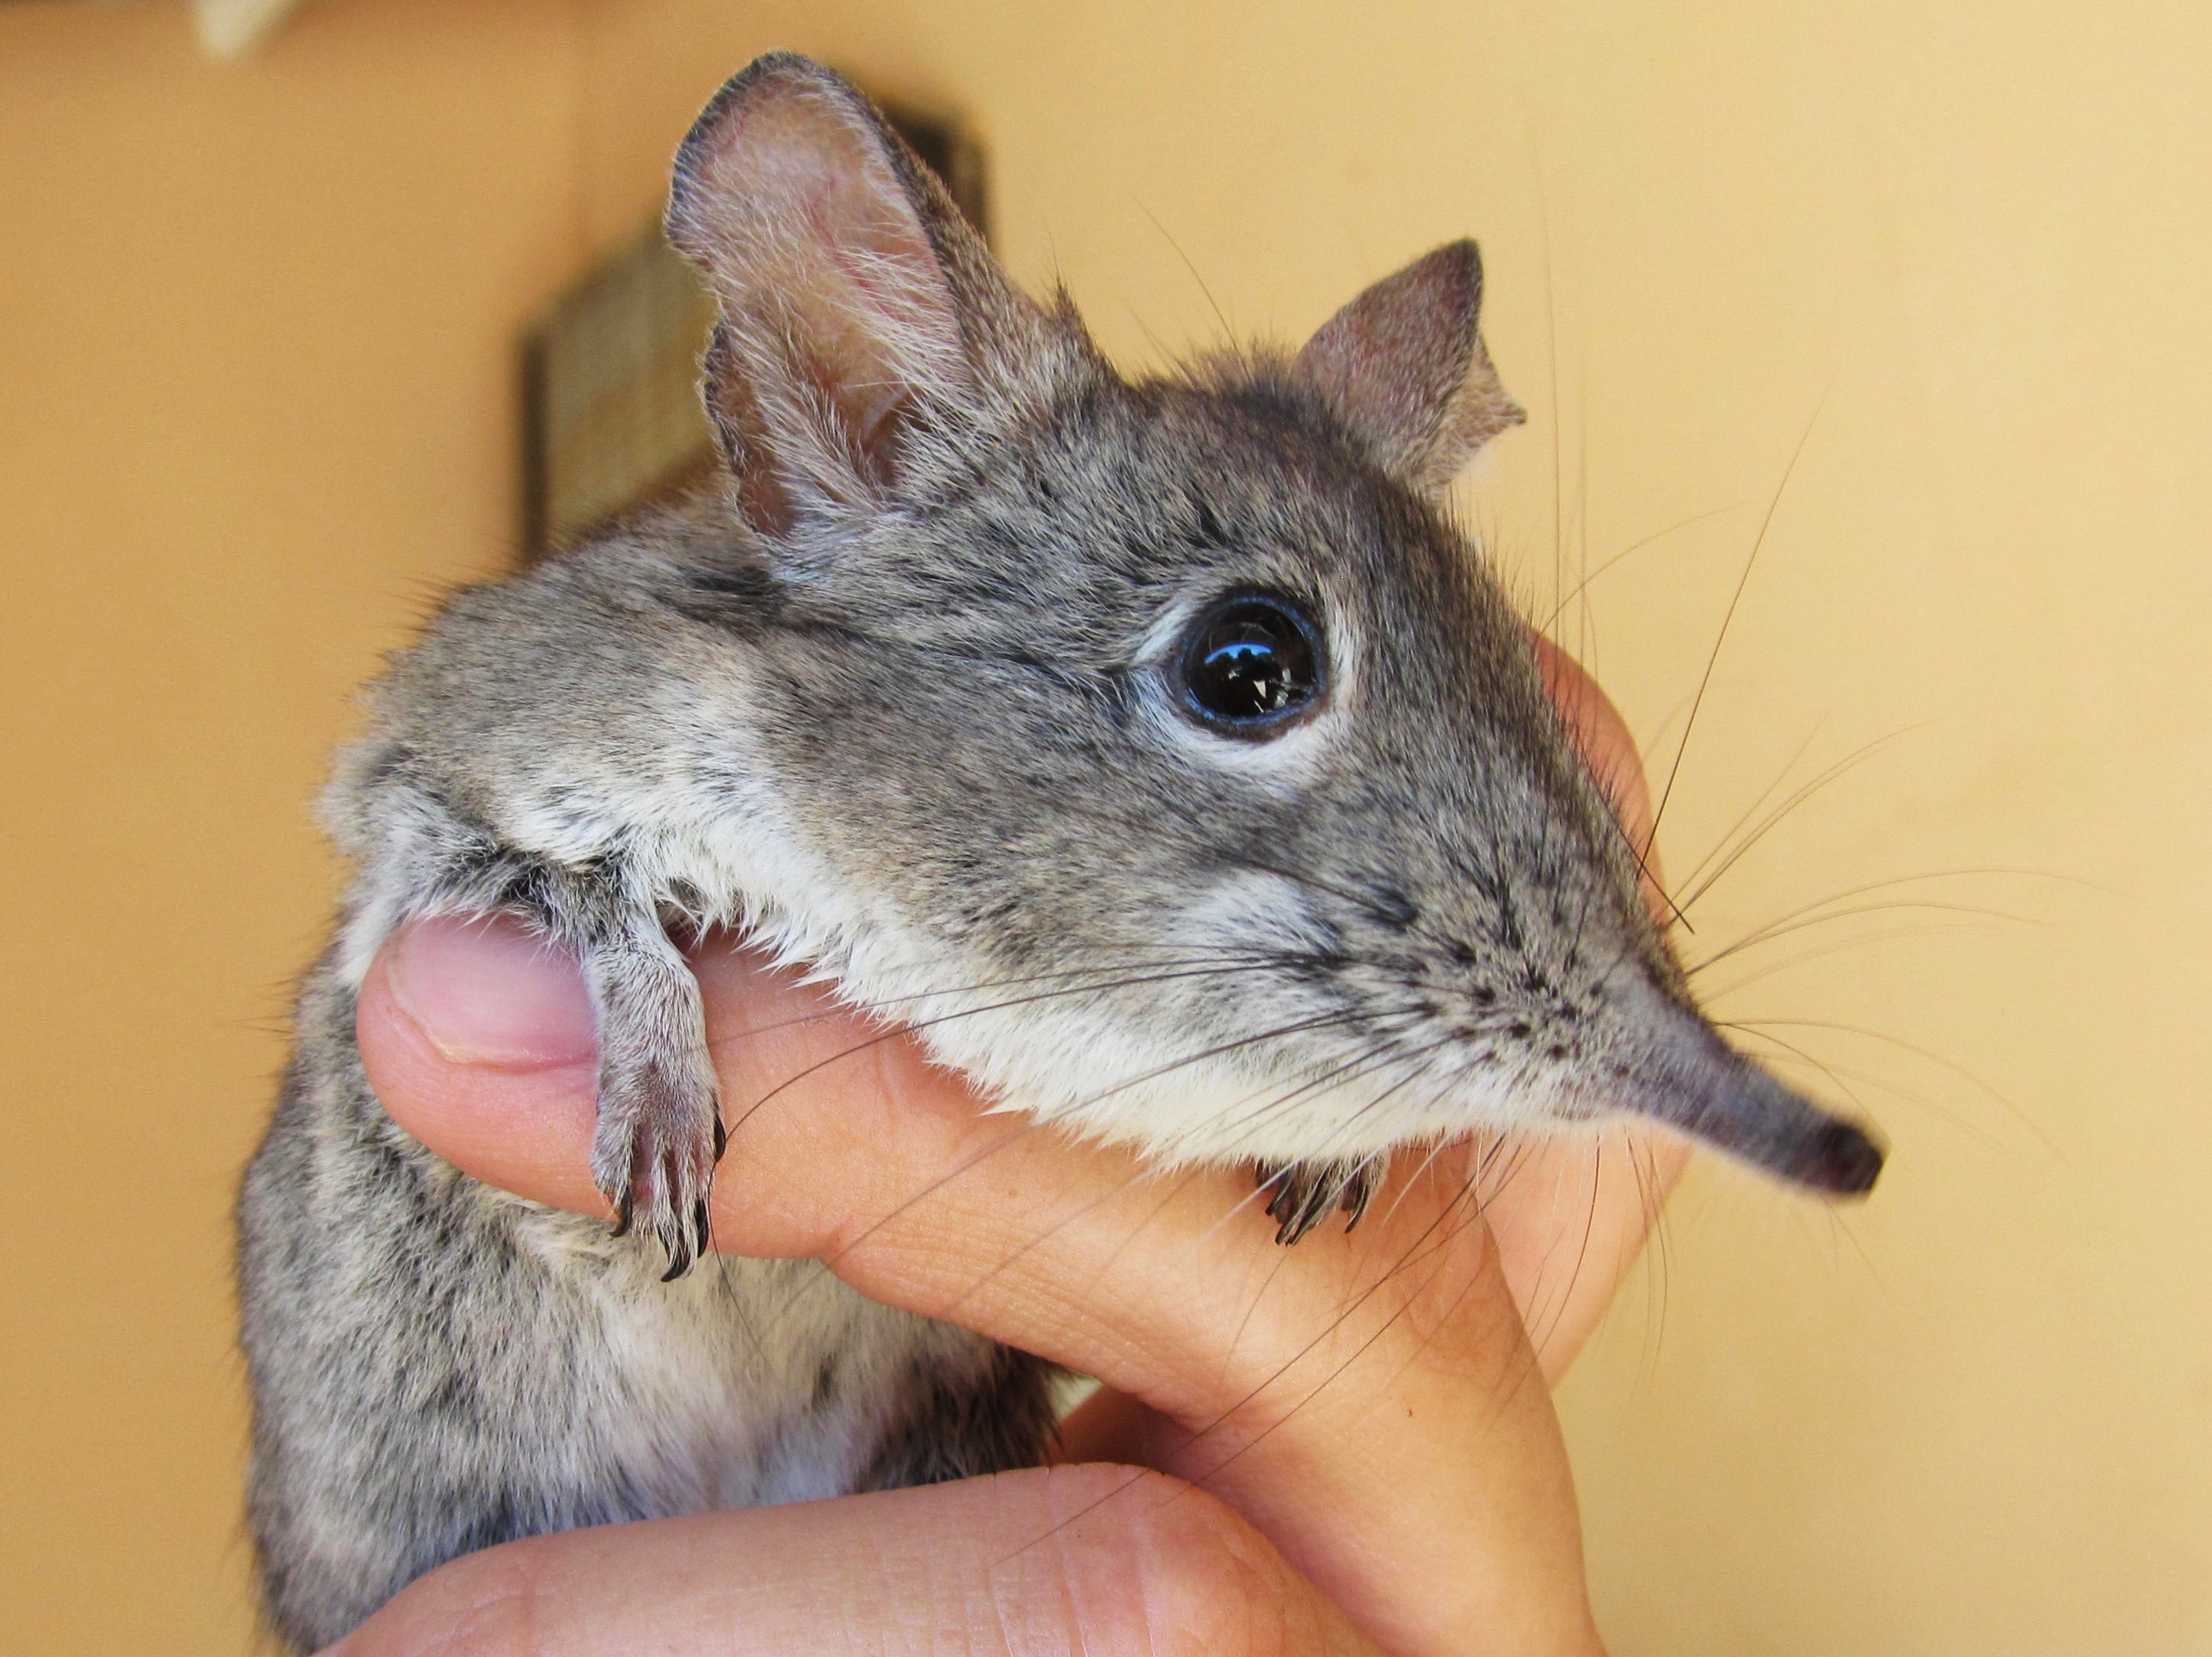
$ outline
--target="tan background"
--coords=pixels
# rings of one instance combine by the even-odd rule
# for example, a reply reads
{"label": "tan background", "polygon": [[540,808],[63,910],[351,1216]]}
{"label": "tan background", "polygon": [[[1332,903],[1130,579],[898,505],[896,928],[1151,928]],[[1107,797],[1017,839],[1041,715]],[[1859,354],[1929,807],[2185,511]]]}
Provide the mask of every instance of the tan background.
{"label": "tan background", "polygon": [[196,58],[180,7],[0,6],[0,737],[6,1182],[0,1645],[13,1654],[229,1654],[251,1638],[235,1503],[243,1422],[227,1302],[227,1203],[279,1060],[283,980],[312,949],[336,876],[305,815],[347,692],[443,582],[499,567],[517,525],[514,338],[541,300],[652,209],[673,141],[714,83],[762,47],[790,44],[976,120],[991,147],[1000,240],[1018,276],[1067,280],[1111,349],[1134,363],[1218,330],[1194,268],[1235,327],[1300,332],[1363,282],[1449,234],[1484,240],[1495,355],[1534,416],[1470,494],[1533,609],[1639,537],[1716,511],[1607,572],[1561,620],[1656,750],[1662,774],[1762,513],[1812,422],[1703,705],[1664,827],[1667,859],[1683,875],[1778,780],[1778,798],[1871,739],[1895,740],[1794,813],[1693,910],[1692,955],[1869,881],[1979,868],[1831,905],[1909,896],[2021,916],[1890,909],[1784,936],[1713,969],[1724,1010],[1821,1059],[1894,1136],[1894,1168],[1869,1208],[1838,1216],[1718,1168],[1696,1176],[1656,1257],[1565,1393],[1603,1624],[1626,1654],[2212,1653],[2212,1119],[2203,1108],[2211,897],[2205,648],[2212,499],[2212,27],[2203,7],[1968,3],[1680,6],[1610,0],[1401,3],[320,0],[261,58],[222,69]]}

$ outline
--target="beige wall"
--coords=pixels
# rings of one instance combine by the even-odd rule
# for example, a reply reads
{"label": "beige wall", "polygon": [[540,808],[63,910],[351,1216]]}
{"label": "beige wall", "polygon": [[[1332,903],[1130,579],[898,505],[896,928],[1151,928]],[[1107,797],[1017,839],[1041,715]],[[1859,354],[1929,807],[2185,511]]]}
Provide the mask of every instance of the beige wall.
{"label": "beige wall", "polygon": [[236,1514],[244,1425],[228,1308],[227,1208],[280,1062],[286,980],[313,951],[335,873],[305,814],[352,686],[419,613],[434,586],[499,563],[514,524],[510,337],[574,258],[574,42],[526,1],[380,0],[319,11],[269,59],[222,70],[198,61],[182,6],[0,5],[0,743],[6,894],[0,901],[0,1165],[6,1167],[0,1364],[0,1651],[22,1657],[241,1652],[250,1627]]}
{"label": "beige wall", "polygon": [[1895,1138],[1893,1170],[1869,1207],[1837,1216],[1716,1168],[1694,1178],[1651,1265],[1566,1392],[1603,1620],[1621,1654],[2181,1653],[2212,1651],[2212,1114],[2202,1108],[2209,926],[2206,667],[2212,419],[2212,27],[2193,9],[1938,3],[1682,8],[1602,0],[1494,5],[677,0],[323,0],[262,59],[208,69],[169,8],[0,7],[0,667],[9,767],[4,997],[9,1181],[3,1643],[38,1653],[237,1651],[246,1637],[234,1493],[240,1422],[225,1299],[225,1205],[280,1052],[282,980],[309,950],[334,877],[302,815],[344,694],[440,581],[496,564],[514,525],[510,341],[538,298],[653,208],[672,143],[711,86],[758,48],[788,44],[975,117],[992,148],[1001,240],[1018,275],[1067,281],[1110,347],[1133,363],[1218,329],[1192,266],[1237,329],[1304,330],[1362,282],[1449,234],[1484,240],[1495,355],[1534,416],[1470,494],[1533,608],[1639,537],[1720,510],[1605,574],[1562,622],[1667,762],[1761,515],[1812,423],[1703,704],[1664,826],[1669,865],[1686,874],[1772,783],[1784,793],[1872,739],[1895,740],[1792,815],[1694,909],[1693,956],[1832,894],[1904,875],[1996,869],[1869,894],[2005,911],[1888,910],[1790,935],[1714,968],[1723,1011],[1825,1062]]}

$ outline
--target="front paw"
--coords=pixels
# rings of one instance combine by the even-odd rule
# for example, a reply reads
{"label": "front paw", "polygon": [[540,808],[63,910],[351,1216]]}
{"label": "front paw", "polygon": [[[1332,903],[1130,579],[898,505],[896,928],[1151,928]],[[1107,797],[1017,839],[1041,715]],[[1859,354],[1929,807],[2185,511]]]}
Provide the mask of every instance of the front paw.
{"label": "front paw", "polygon": [[1267,1213],[1279,1223],[1276,1241],[1285,1246],[1297,1242],[1335,1210],[1346,1213],[1347,1231],[1357,1225],[1366,1210],[1380,1175],[1371,1161],[1358,1161],[1260,1164],[1256,1170],[1259,1187],[1272,1193]]}
{"label": "front paw", "polygon": [[647,1066],[626,1077],[603,1076],[592,1170],[594,1182],[617,1211],[616,1235],[635,1230],[659,1241],[669,1263],[663,1281],[680,1278],[710,1246],[709,1199],[714,1168],[726,1142],[712,1081],[676,1077],[656,1066]]}

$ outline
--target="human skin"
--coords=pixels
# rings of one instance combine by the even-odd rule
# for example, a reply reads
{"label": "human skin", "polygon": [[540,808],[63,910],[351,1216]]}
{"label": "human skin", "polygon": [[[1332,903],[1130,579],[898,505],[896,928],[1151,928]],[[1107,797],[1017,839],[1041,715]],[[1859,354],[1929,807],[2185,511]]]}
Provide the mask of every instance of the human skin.
{"label": "human skin", "polygon": [[[1148,1172],[1129,1154],[1085,1146],[982,1104],[903,1034],[872,1025],[726,938],[692,951],[732,1135],[714,1193],[714,1246],[738,1254],[816,1258],[871,1297],[957,1322],[1101,1378],[1106,1388],[1067,1423],[1059,1466],[948,1485],[538,1538],[466,1557],[419,1581],[338,1648],[349,1656],[906,1652],[1589,1654],[1601,1648],[1588,1609],[1573,1489],[1548,1392],[1602,1314],[1687,1153],[1656,1129],[1528,1142],[1476,1141],[1403,1156],[1357,1231],[1326,1225],[1290,1250],[1277,1247],[1246,1171]],[[596,1081],[592,1012],[575,966],[507,924],[439,921],[404,930],[377,957],[360,997],[359,1045],[379,1097],[402,1126],[471,1174],[522,1195],[588,1213],[607,1212],[587,1174]],[[1547,682],[1637,844],[1648,838],[1650,805],[1631,740],[1610,704],[1573,663],[1541,644]]]}

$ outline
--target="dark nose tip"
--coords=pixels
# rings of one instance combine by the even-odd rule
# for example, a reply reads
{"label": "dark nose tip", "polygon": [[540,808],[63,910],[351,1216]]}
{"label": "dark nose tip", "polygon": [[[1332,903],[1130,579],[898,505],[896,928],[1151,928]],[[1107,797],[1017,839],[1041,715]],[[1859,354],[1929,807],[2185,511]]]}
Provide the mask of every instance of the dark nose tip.
{"label": "dark nose tip", "polygon": [[1629,1073],[1616,1103],[1680,1128],[1713,1146],[1809,1189],[1839,1196],[1862,1196],[1875,1186],[1886,1160],[1886,1150],[1868,1131],[1833,1115],[1731,1049],[1693,1010],[1650,987],[1638,1002],[1634,984],[1620,993],[1626,1010],[1661,1039],[1642,1067]]}
{"label": "dark nose tip", "polygon": [[1847,1122],[1832,1120],[1807,1138],[1800,1156],[1787,1173],[1808,1187],[1841,1195],[1862,1195],[1873,1188],[1884,1165],[1886,1152],[1866,1132]]}

